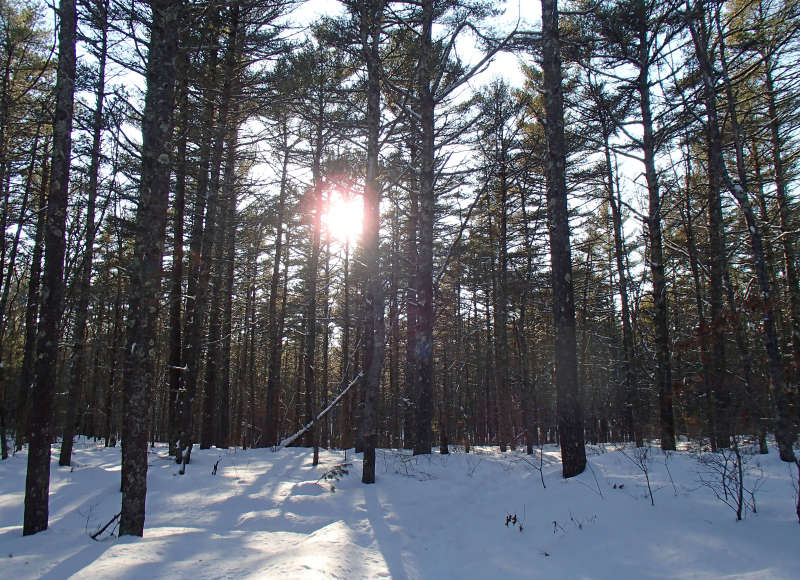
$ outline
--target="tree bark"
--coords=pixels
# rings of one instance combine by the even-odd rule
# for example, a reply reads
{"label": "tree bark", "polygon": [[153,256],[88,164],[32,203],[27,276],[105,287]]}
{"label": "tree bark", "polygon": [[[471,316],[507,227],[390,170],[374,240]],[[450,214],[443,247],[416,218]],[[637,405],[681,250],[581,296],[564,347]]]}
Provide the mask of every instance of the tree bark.
{"label": "tree bark", "polygon": [[434,16],[434,0],[422,0],[422,17],[421,52],[418,71],[418,95],[420,107],[421,158],[419,209],[418,275],[416,289],[418,316],[414,350],[417,393],[416,400],[416,437],[414,443],[414,455],[431,454],[432,442],[433,395],[433,328],[434,316],[433,293],[433,227],[435,206],[434,113],[435,102],[432,87],[433,46],[432,31]]}
{"label": "tree bark", "polygon": [[44,530],[48,527],[51,426],[53,400],[56,387],[61,318],[64,298],[64,276],[65,232],[71,150],[71,135],[73,120],[73,101],[75,84],[77,11],[74,0],[61,0],[59,7],[59,47],[55,117],[53,131],[53,150],[44,241],[45,247],[45,262],[43,279],[41,319],[38,334],[36,370],[32,394],[33,408],[31,416],[29,450],[27,468],[23,535],[30,535]]}
{"label": "tree bark", "polygon": [[562,79],[557,0],[542,0],[542,65],[544,76],[544,92],[546,117],[547,153],[546,163],[547,175],[548,221],[550,235],[555,341],[555,379],[557,395],[557,411],[562,460],[562,474],[565,479],[584,472],[586,461],[583,434],[583,425],[577,367],[574,293],[572,277],[566,179],[566,146],[564,132]]}
{"label": "tree bark", "polygon": [[89,170],[89,182],[86,215],[84,252],[77,282],[77,303],[75,309],[75,320],[72,335],[73,343],[70,364],[68,401],[59,462],[60,466],[70,466],[74,435],[78,426],[77,408],[80,403],[87,364],[86,359],[86,343],[94,248],[97,226],[95,222],[95,213],[101,156],[105,87],[106,61],[108,42],[107,0],[99,1],[96,7],[98,21],[91,23],[100,27],[100,43],[97,48],[98,74],[95,90],[95,106],[92,119],[92,141]]}
{"label": "tree bark", "polygon": [[367,166],[364,190],[364,207],[363,230],[364,258],[366,269],[365,292],[365,327],[364,331],[365,371],[363,386],[365,399],[361,425],[362,443],[364,449],[362,477],[362,484],[375,483],[375,450],[377,443],[378,399],[384,359],[384,340],[385,334],[383,286],[380,277],[380,212],[381,188],[378,177],[380,117],[379,50],[383,11],[383,0],[367,0],[362,4],[360,12],[360,30],[362,53],[367,65],[367,109],[366,114],[367,136]]}
{"label": "tree bark", "polygon": [[126,370],[123,381],[122,504],[119,535],[143,536],[147,482],[147,413],[156,366],[158,313],[161,294],[162,263],[170,182],[170,139],[172,131],[177,42],[183,8],[182,3],[168,0],[151,0],[152,17],[146,75],[147,87],[142,124],[142,156],[133,262],[131,266],[127,345],[125,349]]}
{"label": "tree bark", "polygon": [[653,318],[655,345],[655,387],[658,395],[661,444],[662,450],[675,450],[675,442],[671,357],[668,324],[667,293],[662,234],[662,210],[658,179],[655,163],[656,144],[653,127],[649,73],[651,59],[649,31],[647,26],[646,3],[640,0],[635,6],[641,13],[637,15],[637,21],[641,25],[638,31],[638,60],[637,64],[639,71],[637,86],[643,130],[642,145],[648,194],[648,209],[647,224],[649,243],[649,263],[651,275],[654,314]]}

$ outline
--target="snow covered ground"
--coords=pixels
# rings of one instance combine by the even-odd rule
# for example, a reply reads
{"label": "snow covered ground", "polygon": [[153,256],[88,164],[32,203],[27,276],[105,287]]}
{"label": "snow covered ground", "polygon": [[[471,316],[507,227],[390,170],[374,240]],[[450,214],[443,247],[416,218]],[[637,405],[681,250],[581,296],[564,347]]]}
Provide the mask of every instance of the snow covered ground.
{"label": "snow covered ground", "polygon": [[[519,451],[502,455],[495,449],[477,449],[468,454],[456,450],[448,456],[412,457],[400,451],[378,450],[376,485],[360,484],[361,460],[350,451],[322,452],[320,466],[312,467],[308,448],[194,451],[187,475],[179,476],[163,445],[151,450],[145,538],[89,537],[119,511],[119,451],[81,440],[75,447],[73,468],[59,468],[54,446],[48,531],[29,537],[21,537],[26,455],[22,452],[0,464],[0,578],[18,580],[30,578],[152,579],[157,578],[426,578],[491,579],[522,578],[800,578],[800,529],[794,512],[796,467],[780,463],[773,448],[769,456],[748,455],[746,486],[757,482],[756,514],[747,513],[745,521],[735,522],[735,515],[702,480],[710,481],[710,468],[689,451],[666,455],[651,447],[647,462],[655,506],[651,506],[645,478],[630,447],[621,453],[615,446],[589,447],[589,469],[577,478],[561,480],[558,449],[545,446],[541,483],[538,455],[528,456]],[[321,477],[343,463],[351,463],[346,474]]]}

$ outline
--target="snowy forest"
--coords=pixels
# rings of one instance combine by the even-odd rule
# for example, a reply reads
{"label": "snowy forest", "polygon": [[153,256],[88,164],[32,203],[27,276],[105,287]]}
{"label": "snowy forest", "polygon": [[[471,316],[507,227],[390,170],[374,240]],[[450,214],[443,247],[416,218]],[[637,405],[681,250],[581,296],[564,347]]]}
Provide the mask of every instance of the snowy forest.
{"label": "snowy forest", "polygon": [[[738,520],[748,508],[742,454],[778,453],[775,470],[791,465],[795,487],[800,480],[796,442],[800,419],[800,217],[797,210],[800,158],[800,4],[797,0],[548,0],[528,6],[480,0],[74,0],[0,0],[0,435],[3,464],[26,452],[23,535],[48,529],[51,459],[73,470],[76,440],[121,449],[119,535],[144,535],[149,453],[160,443],[178,478],[190,478],[203,450],[307,450],[313,465],[340,449],[359,454],[360,482],[380,487],[381,450],[408,450],[402,457],[474,452],[494,445],[499,456],[528,456],[545,486],[546,447],[558,452],[559,478],[579,477],[587,467],[587,448],[620,443],[647,477],[647,449],[675,452],[690,443],[732,461],[739,470]],[[800,494],[781,509],[800,520]]]}

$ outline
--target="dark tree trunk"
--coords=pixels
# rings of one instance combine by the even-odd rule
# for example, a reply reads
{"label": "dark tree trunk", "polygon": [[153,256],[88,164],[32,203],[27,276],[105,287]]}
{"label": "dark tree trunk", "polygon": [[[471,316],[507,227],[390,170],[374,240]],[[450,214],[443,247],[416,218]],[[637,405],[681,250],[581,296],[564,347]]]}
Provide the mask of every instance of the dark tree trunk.
{"label": "dark tree trunk", "polygon": [[615,192],[614,170],[612,165],[610,144],[611,128],[604,123],[603,131],[606,183],[609,206],[611,210],[615,260],[620,298],[622,322],[623,356],[623,394],[624,414],[623,419],[628,436],[633,438],[637,447],[641,447],[643,443],[643,437],[640,426],[637,421],[638,403],[636,379],[633,366],[635,358],[633,329],[631,320],[627,273],[625,267],[625,244],[623,236],[621,202],[619,198],[619,192]]}
{"label": "dark tree trunk", "polygon": [[184,369],[182,364],[183,328],[182,312],[184,267],[184,238],[185,200],[187,177],[187,163],[188,127],[190,114],[188,95],[189,91],[188,69],[189,63],[188,54],[185,47],[180,47],[176,68],[178,97],[177,102],[178,117],[176,125],[179,130],[175,164],[175,187],[173,207],[173,247],[169,302],[169,330],[168,359],[169,363],[168,410],[169,454],[177,456],[178,427],[176,414],[180,391],[183,387],[183,377]]}
{"label": "dark tree trunk", "polygon": [[362,483],[375,483],[375,450],[377,443],[378,400],[384,357],[384,338],[385,334],[383,282],[380,278],[380,241],[379,237],[381,189],[378,180],[378,169],[380,118],[380,91],[379,50],[383,11],[383,0],[367,0],[361,7],[359,16],[362,53],[367,64],[367,109],[366,114],[367,136],[367,167],[364,191],[364,212],[363,227],[364,259],[366,267],[364,327],[365,373],[363,383],[364,407],[361,419],[361,439],[364,450]]}
{"label": "dark tree trunk", "polygon": [[209,173],[216,173],[217,182],[220,156],[215,149],[212,162],[212,136],[220,130],[214,123],[214,106],[216,102],[218,57],[218,40],[212,33],[219,25],[219,7],[216,0],[210,0],[206,8],[207,21],[203,36],[203,44],[207,49],[205,69],[204,103],[200,118],[199,161],[189,246],[189,268],[187,284],[187,295],[191,297],[186,304],[184,316],[183,347],[183,388],[179,393],[176,409],[176,419],[178,426],[178,440],[176,462],[183,464],[179,473],[185,473],[185,467],[190,461],[194,435],[193,410],[202,356],[202,337],[206,314],[211,243],[214,236],[218,193],[210,182]]}
{"label": "dark tree trunk", "polygon": [[[728,70],[724,38],[720,37],[719,52],[723,83],[726,92],[727,110],[733,135],[737,174],[737,183],[732,180],[723,166],[721,174],[741,209],[749,232],[752,258],[762,301],[764,334],[767,354],[767,370],[774,394],[776,413],[775,435],[781,459],[786,462],[796,462],[793,446],[794,435],[789,397],[785,387],[782,362],[778,342],[774,308],[774,290],[769,279],[760,224],[755,215],[749,198],[747,169],[744,156],[744,138],[738,118],[738,112],[732,83]],[[721,37],[720,13],[718,9],[714,14],[718,33]]]}
{"label": "dark tree trunk", "polygon": [[653,320],[655,345],[655,386],[659,402],[659,411],[661,446],[662,450],[675,450],[675,444],[671,358],[668,326],[667,293],[662,234],[662,223],[661,200],[655,162],[656,145],[654,133],[650,98],[649,69],[651,60],[649,31],[647,25],[646,2],[637,2],[636,8],[642,13],[637,15],[637,21],[641,26],[638,31],[638,65],[639,72],[637,86],[643,130],[642,145],[648,194],[648,209],[647,224],[649,243],[649,264],[651,274],[654,316]]}
{"label": "dark tree trunk", "polygon": [[91,24],[100,27],[101,40],[97,48],[98,68],[98,76],[95,91],[95,105],[92,121],[92,141],[89,171],[89,181],[85,230],[85,245],[81,268],[77,282],[77,303],[75,309],[75,318],[72,336],[73,341],[69,375],[69,393],[59,462],[60,466],[70,466],[73,443],[78,421],[77,409],[81,399],[86,370],[86,344],[92,270],[96,232],[95,213],[101,156],[103,120],[103,107],[105,96],[105,72],[108,43],[107,0],[96,3],[95,10],[96,21]]}
{"label": "dark tree trunk", "polygon": [[59,7],[59,47],[55,117],[53,129],[53,150],[44,241],[45,263],[43,277],[41,319],[38,332],[36,374],[33,385],[29,451],[27,468],[23,535],[31,535],[48,528],[50,462],[52,430],[51,424],[53,399],[56,387],[61,318],[64,298],[64,278],[65,230],[71,149],[71,138],[76,61],[75,47],[77,23],[77,14],[74,0],[62,0]]}
{"label": "dark tree trunk", "polygon": [[552,272],[555,343],[555,379],[557,394],[557,408],[559,435],[562,457],[562,474],[565,479],[584,472],[586,461],[583,434],[583,426],[577,370],[574,293],[572,280],[566,180],[566,147],[564,135],[562,79],[557,0],[542,0],[542,58],[544,78],[547,145],[547,179],[548,211]]}
{"label": "dark tree trunk", "polygon": [[722,141],[718,124],[715,80],[708,59],[709,36],[704,15],[690,25],[692,38],[703,81],[703,98],[705,107],[708,160],[708,180],[707,203],[710,258],[709,297],[711,312],[710,332],[711,346],[711,360],[708,367],[714,417],[712,433],[714,448],[728,448],[731,432],[729,412],[730,395],[726,378],[725,325],[723,309],[723,289],[727,260],[724,238],[722,207],[720,194],[722,158]]}
{"label": "dark tree trunk", "polygon": [[15,417],[14,422],[19,433],[19,421],[18,404],[13,405],[9,403],[10,386],[6,380],[2,354],[4,347],[4,339],[7,326],[7,319],[6,314],[12,280],[16,267],[16,259],[21,235],[33,186],[33,177],[35,169],[41,129],[41,122],[37,127],[31,150],[31,157],[27,172],[26,181],[17,224],[17,230],[14,237],[8,261],[8,270],[3,284],[2,295],[0,299],[0,459],[4,460],[8,458],[9,450],[7,436],[7,424],[9,413],[14,412]]}
{"label": "dark tree trunk", "polygon": [[[350,331],[351,327],[350,300],[350,252],[349,241],[346,241],[343,265],[343,297],[341,362],[340,391],[344,390],[349,383],[349,378],[352,374],[350,359]],[[341,426],[341,445],[344,449],[348,449],[354,444],[352,431],[353,403],[354,392],[350,390],[345,397]]]}
{"label": "dark tree trunk", "polygon": [[127,344],[125,348],[126,368],[123,383],[122,504],[119,535],[143,536],[147,483],[147,414],[151,390],[155,377],[158,313],[161,294],[162,262],[169,193],[170,161],[170,140],[172,125],[178,30],[181,24],[182,4],[167,0],[151,0],[152,18],[146,76],[147,86],[142,124],[142,156],[133,262],[131,266]]}
{"label": "dark tree trunk", "polygon": [[221,262],[224,255],[227,209],[231,200],[224,195],[220,196],[220,176],[226,139],[230,132],[236,130],[230,125],[235,124],[231,111],[234,106],[232,99],[238,56],[237,40],[239,21],[239,5],[236,1],[231,6],[225,22],[228,32],[225,54],[222,91],[220,97],[211,166],[210,196],[201,252],[203,263],[199,287],[203,285],[206,304],[202,307],[209,309],[208,318],[207,353],[205,369],[205,385],[203,397],[200,449],[209,449],[215,436],[215,423],[217,419],[220,339],[221,311],[220,307],[223,269]]}
{"label": "dark tree trunk", "polygon": [[282,149],[283,155],[281,176],[278,205],[272,273],[268,306],[267,319],[269,354],[269,363],[267,383],[266,425],[265,432],[265,445],[273,446],[278,444],[278,423],[282,345],[282,334],[283,322],[278,320],[278,314],[277,309],[281,259],[283,248],[283,237],[286,199],[288,183],[288,168],[290,151],[288,121],[284,119],[281,129]]}
{"label": "dark tree trunk", "polygon": [[434,316],[433,293],[433,229],[435,204],[434,115],[435,104],[432,85],[434,51],[432,37],[434,14],[434,0],[422,0],[422,20],[421,51],[418,74],[418,92],[420,108],[421,160],[419,210],[418,276],[416,285],[418,310],[417,331],[414,348],[417,393],[416,400],[416,436],[413,454],[430,454],[432,445],[433,391],[433,328]]}
{"label": "dark tree trunk", "polygon": [[[405,261],[407,265],[405,301],[406,317],[406,354],[403,429],[404,434],[403,443],[405,449],[411,449],[415,448],[416,430],[417,398],[419,394],[419,390],[416,355],[417,350],[416,345],[418,334],[419,307],[417,300],[418,266],[418,218],[419,212],[416,177],[412,174],[409,192],[409,208],[406,227],[407,231],[406,238]],[[418,160],[417,149],[412,139],[410,149],[412,166],[416,166]]]}
{"label": "dark tree trunk", "polygon": [[236,233],[237,227],[237,193],[235,179],[238,144],[238,106],[234,101],[232,113],[233,123],[228,137],[227,152],[223,182],[223,194],[227,201],[227,210],[225,218],[224,238],[220,243],[223,249],[219,275],[221,279],[221,317],[222,346],[221,358],[218,418],[215,439],[217,448],[226,448],[229,444],[231,385],[231,342]]}
{"label": "dark tree trunk", "polygon": [[19,393],[17,405],[17,424],[16,441],[17,449],[21,449],[22,442],[28,438],[29,434],[30,393],[34,379],[37,345],[37,330],[40,301],[40,285],[44,236],[46,227],[47,197],[47,192],[49,184],[49,165],[46,158],[49,153],[49,146],[45,144],[42,160],[42,167],[34,242],[31,259],[25,315],[25,337],[22,366],[19,379]]}
{"label": "dark tree trunk", "polygon": [[777,108],[777,100],[772,71],[774,64],[771,58],[765,57],[764,61],[766,89],[770,131],[776,198],[779,210],[779,223],[784,263],[784,267],[789,306],[792,352],[792,372],[787,375],[793,377],[794,387],[796,391],[800,373],[800,275],[798,271],[796,247],[795,243],[797,236],[793,228],[789,195],[787,191],[788,178],[783,155],[784,144],[781,134],[783,129]]}

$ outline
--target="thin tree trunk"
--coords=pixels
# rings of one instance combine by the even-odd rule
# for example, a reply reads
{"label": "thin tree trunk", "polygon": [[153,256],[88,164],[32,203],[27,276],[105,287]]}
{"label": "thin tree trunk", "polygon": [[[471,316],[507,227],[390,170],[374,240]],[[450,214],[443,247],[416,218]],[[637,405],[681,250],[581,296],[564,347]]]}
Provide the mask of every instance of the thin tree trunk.
{"label": "thin tree trunk", "polygon": [[788,179],[783,157],[783,141],[781,137],[782,128],[777,109],[777,102],[772,71],[774,65],[771,58],[765,57],[764,61],[766,89],[773,163],[776,198],[779,210],[779,223],[784,262],[784,267],[789,305],[792,350],[793,372],[788,375],[794,378],[796,390],[800,368],[800,274],[798,274],[797,257],[795,244],[796,234],[793,229],[790,204],[787,189]]}
{"label": "thin tree trunk", "polygon": [[17,224],[17,230],[13,240],[8,262],[8,270],[3,284],[2,295],[0,299],[0,459],[5,460],[9,455],[9,450],[7,436],[7,419],[9,412],[8,393],[10,389],[5,376],[3,361],[4,339],[7,326],[6,312],[13,275],[16,269],[16,257],[23,228],[33,185],[33,179],[40,136],[41,124],[38,124],[31,151],[31,158],[28,169],[24,191]]}
{"label": "thin tree trunk", "polygon": [[209,257],[216,218],[217,192],[209,183],[209,174],[215,170],[212,160],[212,140],[214,131],[214,115],[215,93],[217,89],[218,45],[216,38],[210,33],[217,28],[219,7],[216,0],[211,0],[206,8],[208,20],[203,36],[203,45],[208,47],[203,108],[200,121],[200,135],[198,172],[189,247],[190,252],[187,288],[187,299],[184,316],[183,349],[184,382],[179,394],[176,412],[178,427],[178,440],[176,462],[183,464],[180,473],[185,473],[185,465],[190,462],[194,434],[193,411],[202,354],[201,338],[206,316]]}
{"label": "thin tree trunk", "polygon": [[737,173],[737,182],[732,181],[724,167],[721,171],[726,183],[741,209],[750,234],[751,252],[762,301],[764,331],[767,355],[767,366],[769,378],[773,388],[776,411],[776,420],[775,435],[782,462],[796,462],[793,446],[794,435],[789,397],[786,391],[775,321],[773,288],[768,275],[761,229],[749,199],[747,171],[744,156],[744,142],[741,127],[739,123],[735,97],[727,66],[725,51],[725,44],[721,29],[719,9],[714,14],[720,39],[720,60],[723,82],[726,93],[728,117],[732,126]]}
{"label": "thin tree trunk", "polygon": [[28,290],[25,314],[25,340],[23,350],[23,358],[18,387],[19,393],[17,406],[18,418],[16,437],[17,450],[21,449],[22,443],[29,437],[30,392],[33,386],[37,346],[37,331],[40,302],[40,287],[44,236],[46,227],[47,203],[47,197],[49,182],[49,165],[47,159],[50,144],[46,143],[43,149],[41,177],[37,210],[37,216],[28,282]]}
{"label": "thin tree trunk", "polygon": [[215,422],[217,418],[217,386],[219,378],[218,365],[221,327],[220,308],[223,269],[221,262],[224,255],[224,246],[229,199],[224,194],[220,197],[220,176],[226,139],[230,132],[237,130],[230,125],[235,124],[235,105],[232,101],[235,69],[238,58],[237,42],[239,22],[239,2],[233,2],[226,23],[228,29],[227,44],[225,53],[222,92],[220,97],[216,131],[212,156],[209,210],[204,229],[202,252],[204,267],[201,271],[200,284],[204,286],[205,304],[203,309],[208,309],[208,323],[207,350],[200,445],[201,450],[209,448],[215,436]]}
{"label": "thin tree trunk", "polygon": [[432,35],[434,15],[434,0],[422,0],[422,19],[421,52],[418,74],[418,91],[420,107],[421,158],[419,209],[418,281],[416,286],[418,310],[417,333],[415,342],[416,380],[418,392],[416,399],[416,437],[413,454],[430,454],[432,445],[433,394],[433,328],[434,316],[433,293],[433,229],[435,205],[434,120],[434,96],[432,91],[433,61],[434,53]]}
{"label": "thin tree trunk", "polygon": [[650,248],[649,257],[652,286],[654,317],[653,321],[655,345],[655,387],[658,395],[661,444],[662,450],[675,450],[675,438],[670,344],[669,339],[666,280],[662,236],[662,210],[658,179],[655,163],[656,148],[650,100],[651,96],[649,80],[650,53],[649,32],[647,26],[646,3],[642,1],[637,3],[637,9],[642,13],[637,16],[641,26],[638,32],[638,62],[639,72],[637,88],[639,94],[641,118],[643,127],[642,145],[649,204],[648,209],[647,224]]}
{"label": "thin tree trunk", "polygon": [[184,234],[185,202],[187,175],[187,163],[188,127],[190,114],[189,105],[188,54],[185,48],[181,46],[177,62],[177,119],[176,126],[179,130],[175,164],[175,187],[173,207],[173,244],[172,265],[169,302],[169,368],[168,405],[169,454],[174,456],[178,454],[177,440],[179,435],[179,428],[176,415],[180,392],[183,387],[183,325],[182,314],[184,266]]}
{"label": "thin tree trunk", "polygon": [[79,417],[75,417],[82,396],[84,377],[86,370],[86,344],[92,270],[96,232],[95,213],[101,156],[105,87],[106,59],[108,44],[107,0],[99,2],[97,7],[101,38],[98,57],[98,76],[95,91],[95,105],[92,121],[92,141],[89,170],[89,181],[85,230],[85,245],[81,268],[77,282],[77,302],[75,312],[76,316],[72,334],[73,341],[69,377],[69,391],[59,464],[61,466],[70,466],[73,443]]}
{"label": "thin tree trunk", "polygon": [[270,351],[267,384],[266,424],[265,433],[265,445],[270,446],[277,445],[279,441],[278,422],[282,344],[282,331],[283,323],[278,321],[277,314],[277,306],[280,275],[281,258],[283,249],[283,236],[286,199],[288,183],[288,169],[290,150],[288,139],[288,122],[285,118],[281,130],[283,158],[279,194],[272,274],[267,315],[268,341]]}
{"label": "thin tree trunk", "polygon": [[45,261],[42,291],[42,316],[38,333],[36,372],[32,393],[33,409],[31,416],[24,513],[23,535],[30,535],[47,529],[49,508],[49,481],[52,429],[51,425],[53,400],[56,387],[61,318],[64,298],[64,274],[65,232],[71,150],[71,135],[73,120],[73,102],[75,82],[77,13],[74,0],[61,0],[59,8],[59,51],[56,90],[56,106],[53,133],[53,151],[44,242],[45,246]]}

